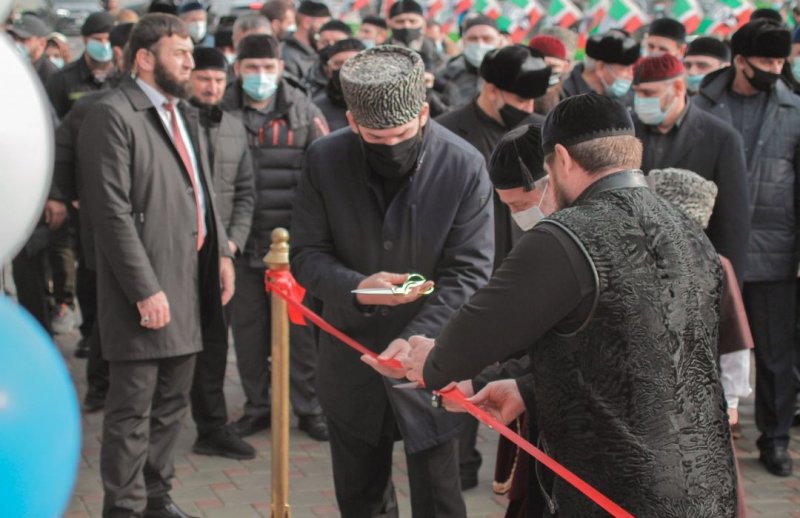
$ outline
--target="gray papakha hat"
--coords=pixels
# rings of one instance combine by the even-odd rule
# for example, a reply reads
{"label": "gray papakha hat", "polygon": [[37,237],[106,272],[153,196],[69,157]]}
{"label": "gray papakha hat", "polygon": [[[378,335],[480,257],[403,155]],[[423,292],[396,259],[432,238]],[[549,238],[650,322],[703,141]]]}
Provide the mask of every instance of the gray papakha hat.
{"label": "gray papakha hat", "polygon": [[652,170],[647,175],[654,191],[659,195],[672,203],[703,228],[706,228],[712,213],[718,191],[716,184],[703,178],[698,174],[685,169],[671,168]]}
{"label": "gray papakha hat", "polygon": [[360,53],[345,62],[340,72],[340,79],[345,101],[354,119],[359,125],[373,129],[386,129],[401,126],[418,117],[423,107],[426,97],[423,60],[417,52],[403,47],[391,45],[381,45]]}

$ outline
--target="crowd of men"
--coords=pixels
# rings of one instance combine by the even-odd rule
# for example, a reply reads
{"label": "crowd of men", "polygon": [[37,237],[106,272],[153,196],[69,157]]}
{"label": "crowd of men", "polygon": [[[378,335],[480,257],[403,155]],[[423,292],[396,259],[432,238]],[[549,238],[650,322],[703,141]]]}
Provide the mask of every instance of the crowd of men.
{"label": "crowd of men", "polygon": [[[85,412],[104,411],[101,466],[104,490],[103,516],[185,517],[169,496],[176,439],[188,406],[198,430],[193,452],[246,460],[257,454],[245,439],[270,427],[269,295],[264,291],[264,257],[276,227],[291,229],[293,274],[307,290],[305,303],[332,324],[387,358],[401,359],[403,369],[389,368],[311,327],[291,324],[290,400],[300,429],[318,441],[330,441],[337,501],[343,517],[398,515],[390,468],[393,443],[404,440],[414,516],[466,516],[462,491],[478,484],[477,420],[431,406],[429,391],[393,389],[401,381],[418,380],[435,390],[452,383],[508,422],[526,415],[520,432],[637,516],[742,516],[730,427],[737,425],[739,399],[750,395],[750,348],[754,348],[759,460],[776,477],[793,473],[788,447],[798,399],[797,293],[800,195],[800,30],[792,34],[775,11],[760,10],[728,40],[688,36],[681,22],[659,17],[637,36],[616,29],[587,39],[583,61],[576,61],[577,34],[556,26],[514,45],[490,16],[467,14],[455,44],[414,0],[393,2],[387,18],[365,13],[357,27],[333,18],[324,2],[269,0],[256,11],[212,21],[204,4],[155,0],[143,16],[108,1],[107,10],[90,15],[81,27],[82,53],[73,59],[67,40],[30,12],[10,18],[4,29],[40,79],[52,107],[56,147],[54,179],[39,226],[10,266],[18,300],[52,334],[70,332],[80,320],[77,356],[87,358]],[[588,516],[600,511],[582,496],[531,463],[530,470],[515,466],[523,497],[511,500],[508,516]],[[230,423],[223,390],[229,341],[233,344],[246,401],[241,417]],[[368,292],[402,286],[411,272],[430,280],[400,294]],[[675,207],[704,213],[696,223]]]}

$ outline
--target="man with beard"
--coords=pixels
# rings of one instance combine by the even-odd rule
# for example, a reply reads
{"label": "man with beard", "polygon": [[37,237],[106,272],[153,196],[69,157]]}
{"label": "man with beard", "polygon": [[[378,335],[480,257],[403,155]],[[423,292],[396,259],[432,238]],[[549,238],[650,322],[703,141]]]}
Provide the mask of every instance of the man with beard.
{"label": "man with beard", "polygon": [[260,12],[269,20],[272,27],[272,34],[281,41],[287,38],[290,34],[296,30],[295,10],[291,1],[287,0],[269,0],[262,5]]}
{"label": "man with beard", "polygon": [[283,42],[282,57],[285,64],[285,70],[300,81],[304,80],[317,59],[317,40],[320,27],[331,19],[331,14],[327,6],[323,3],[312,0],[305,0],[300,3],[296,13],[296,30],[284,37]]}
{"label": "man with beard", "polygon": [[[238,368],[246,398],[243,416],[233,424],[234,431],[242,438],[269,428],[271,415],[269,351],[270,324],[269,308],[270,300],[263,287],[264,269],[263,258],[269,249],[272,231],[278,227],[290,228],[293,199],[306,152],[312,142],[328,133],[328,127],[323,115],[303,91],[293,87],[283,76],[284,64],[280,57],[280,44],[274,37],[265,35],[249,35],[240,42],[234,67],[238,80],[228,88],[223,101],[223,109],[240,119],[244,124],[253,161],[256,201],[250,235],[236,260],[237,294],[232,307],[232,328]],[[314,382],[316,352],[312,332],[307,326],[290,325],[290,365],[291,403],[298,420],[298,427],[316,440],[325,441],[328,437],[327,427],[317,398]]]}
{"label": "man with beard", "polygon": [[631,106],[633,95],[630,89],[632,82],[634,65],[640,57],[640,44],[625,32],[620,30],[611,30],[604,34],[590,37],[586,44],[586,56],[583,63],[576,65],[562,86],[564,97],[593,92],[616,99],[626,106]]}
{"label": "man with beard", "polygon": [[[219,219],[227,234],[227,246],[233,255],[244,249],[251,225],[254,203],[253,165],[249,151],[246,132],[241,122],[230,114],[223,112],[219,106],[225,92],[227,63],[223,54],[217,48],[194,48],[195,67],[191,74],[191,103],[199,109],[201,131],[205,132],[209,148],[209,159]],[[191,396],[192,416],[197,426],[197,438],[193,447],[194,453],[240,459],[251,459],[255,457],[255,449],[236,435],[227,424],[228,414],[223,391],[228,349],[228,339],[221,341],[204,341],[203,350],[197,357]]]}
{"label": "man with beard", "polygon": [[426,72],[435,74],[444,65],[444,58],[436,49],[435,43],[424,35],[425,21],[422,6],[414,0],[400,0],[392,4],[389,13],[388,25],[391,29],[391,36],[385,43],[406,47],[417,52],[422,56]]}
{"label": "man with beard", "polygon": [[[308,153],[292,214],[293,273],[310,294],[322,301],[324,319],[378,352],[391,342],[418,333],[437,336],[441,325],[488,277],[491,268],[492,240],[491,187],[481,155],[454,134],[428,119],[422,58],[415,52],[403,47],[383,45],[362,52],[345,63],[340,74],[351,131],[340,130],[313,144]],[[318,380],[320,399],[329,421],[335,490],[340,511],[343,517],[397,516],[398,510],[391,474],[393,442],[403,437],[407,462],[413,516],[463,517],[467,514],[460,490],[456,442],[461,420],[430,406],[430,395],[420,391],[399,390],[358,359],[359,355],[325,333],[319,337]],[[390,288],[403,283],[411,271],[436,281],[433,292],[424,296],[432,281],[411,289],[407,295],[354,295],[351,290],[362,288]]]}
{"label": "man with beard", "polygon": [[793,417],[796,386],[793,370],[796,355],[794,342],[796,281],[798,266],[797,244],[800,240],[797,217],[800,162],[800,100],[781,78],[781,72],[791,49],[790,33],[782,24],[760,18],[743,26],[732,37],[733,66],[715,72],[706,77],[693,101],[695,106],[717,116],[741,133],[747,166],[750,202],[746,210],[752,222],[744,276],[743,297],[755,344],[756,372],[756,424],[761,434],[757,442],[760,453],[759,459],[769,472],[778,476],[791,476],[792,460],[788,453],[789,433]]}
{"label": "man with beard", "polygon": [[169,14],[144,15],[131,34],[126,59],[136,69],[136,79],[128,78],[91,107],[81,128],[78,145],[78,158],[97,249],[98,318],[103,355],[109,362],[110,382],[104,419],[100,467],[104,489],[103,516],[187,517],[169,497],[174,469],[174,450],[188,403],[196,356],[205,341],[225,341],[226,333],[222,307],[233,295],[234,274],[225,231],[216,215],[210,168],[195,109],[180,101],[188,92],[193,64],[191,40],[183,22]]}
{"label": "man with beard", "polygon": [[[529,374],[491,383],[470,399],[507,423],[526,409],[536,411],[540,443],[553,458],[633,515],[668,517],[703,516],[734,517],[736,508],[736,477],[732,446],[717,364],[717,345],[722,278],[718,254],[694,221],[649,189],[639,168],[641,151],[628,110],[610,98],[593,93],[565,99],[546,118],[541,135],[546,167],[558,209],[525,234],[487,285],[472,296],[434,340],[420,336],[394,344],[382,355],[403,361],[408,380],[423,382],[428,389],[441,389],[453,381],[469,379],[486,366],[523,350],[530,352]],[[606,512],[558,477],[549,489],[531,479],[528,491],[544,491],[550,510],[558,508],[558,516],[602,516]]]}
{"label": "man with beard", "polygon": [[330,54],[325,51],[336,42],[352,37],[352,30],[348,24],[338,20],[331,20],[321,26],[317,42],[317,47],[318,55],[314,64],[309,70],[304,82],[304,88],[312,98],[325,90],[331,76],[331,71],[326,68],[326,62]]}
{"label": "man with beard", "polygon": [[544,95],[535,98],[534,109],[535,113],[545,115],[551,111],[564,96],[562,89],[563,82],[568,76],[572,68],[572,61],[568,58],[565,44],[555,36],[545,35],[537,35],[529,41],[528,46],[542,54],[547,65],[551,67],[552,73],[547,91]]}
{"label": "man with beard", "polygon": [[329,77],[325,90],[317,94],[312,100],[315,105],[320,108],[332,132],[348,125],[346,114],[347,109],[341,87],[339,74],[341,68],[346,61],[365,49],[364,43],[357,39],[351,38],[338,41],[321,52],[320,57],[325,60],[324,65],[325,74]]}
{"label": "man with beard", "polygon": [[[476,99],[462,107],[437,118],[438,123],[465,139],[482,154],[486,164],[499,140],[510,130],[525,122],[531,122],[534,106],[533,99],[543,94],[547,89],[551,75],[551,70],[539,55],[533,56],[531,50],[521,45],[514,45],[492,51],[481,61],[480,74],[484,85]],[[521,234],[521,229],[513,223],[508,208],[494,192],[493,196],[494,214],[495,269],[500,264]],[[482,461],[480,453],[474,448],[477,437],[477,421],[465,420],[465,429],[459,439],[462,488],[466,489],[477,486],[477,474]]]}

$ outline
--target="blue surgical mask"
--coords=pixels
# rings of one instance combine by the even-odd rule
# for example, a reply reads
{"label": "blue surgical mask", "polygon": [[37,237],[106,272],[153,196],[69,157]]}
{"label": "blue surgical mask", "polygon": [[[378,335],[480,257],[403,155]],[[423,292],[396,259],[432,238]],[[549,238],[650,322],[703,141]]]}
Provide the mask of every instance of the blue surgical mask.
{"label": "blue surgical mask", "polygon": [[17,50],[22,57],[27,60],[31,59],[30,58],[29,50],[27,46],[22,43],[18,42],[15,45]]}
{"label": "blue surgical mask", "polygon": [[63,58],[58,56],[52,56],[48,58],[57,68],[61,69],[64,67],[65,63]]}
{"label": "blue surgical mask", "polygon": [[795,79],[795,80],[800,81],[800,58],[795,58],[792,62],[792,73]]}
{"label": "blue surgical mask", "polygon": [[692,92],[698,92],[701,84],[706,74],[693,74],[691,75],[687,75],[686,81],[687,83],[687,89]]}
{"label": "blue surgical mask", "polygon": [[610,86],[606,86],[604,82],[603,83],[606,88],[606,93],[612,97],[618,98],[626,95],[629,91],[631,87],[632,81],[627,79],[621,78],[615,78],[614,82]]}
{"label": "blue surgical mask", "polygon": [[111,44],[108,42],[103,42],[93,39],[89,39],[86,45],[86,51],[91,58],[96,62],[105,63],[111,61],[113,58],[113,54]]}
{"label": "blue surgical mask", "polygon": [[251,98],[256,101],[263,101],[271,97],[277,89],[278,83],[276,74],[265,74],[245,74],[242,78],[242,84],[244,92]]}
{"label": "blue surgical mask", "polygon": [[645,98],[635,94],[634,99],[634,111],[639,119],[646,125],[656,126],[663,123],[668,113],[675,101],[674,99],[665,110],[661,110],[661,97],[655,97]]}
{"label": "blue surgical mask", "polygon": [[477,42],[479,43],[467,43],[464,47],[463,54],[467,62],[473,66],[479,68],[486,54],[496,48],[491,45],[487,45]]}
{"label": "blue surgical mask", "polygon": [[362,39],[361,41],[367,49],[370,49],[376,46],[376,44],[375,40],[369,39]]}

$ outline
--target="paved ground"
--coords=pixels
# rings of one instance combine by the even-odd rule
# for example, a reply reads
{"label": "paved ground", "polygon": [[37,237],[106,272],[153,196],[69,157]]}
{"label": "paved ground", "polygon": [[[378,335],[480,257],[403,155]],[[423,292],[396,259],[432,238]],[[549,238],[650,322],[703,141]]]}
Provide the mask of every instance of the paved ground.
{"label": "paved ground", "polygon": [[[190,449],[196,435],[189,416],[178,444],[176,468],[177,474],[172,497],[185,511],[208,518],[233,518],[268,517],[270,496],[270,438],[268,432],[249,440],[258,450],[258,457],[251,461],[238,461],[192,454]],[[792,478],[777,478],[766,473],[757,462],[757,451],[753,443],[756,433],[753,423],[753,403],[751,398],[743,405],[743,436],[737,443],[750,516],[787,517],[800,518],[800,429],[795,428],[792,451],[797,467]],[[317,518],[338,516],[333,490],[330,455],[326,444],[313,441],[300,431],[292,429],[290,458],[291,464],[291,513],[294,518]],[[99,459],[102,413],[83,415],[83,445],[80,471],[73,498],[65,516],[69,518],[101,517],[102,490],[99,474]],[[479,486],[464,493],[470,517],[501,517],[505,511],[505,498],[492,494],[491,485],[498,434],[483,426],[479,436],[479,448],[484,456]],[[73,358],[76,335],[60,336],[58,341],[82,396],[85,389],[84,377],[85,361]],[[232,420],[240,416],[243,397],[232,355],[229,361],[225,388]],[[402,517],[410,517],[410,509],[403,457],[399,444],[395,456],[395,479],[397,483]]]}

